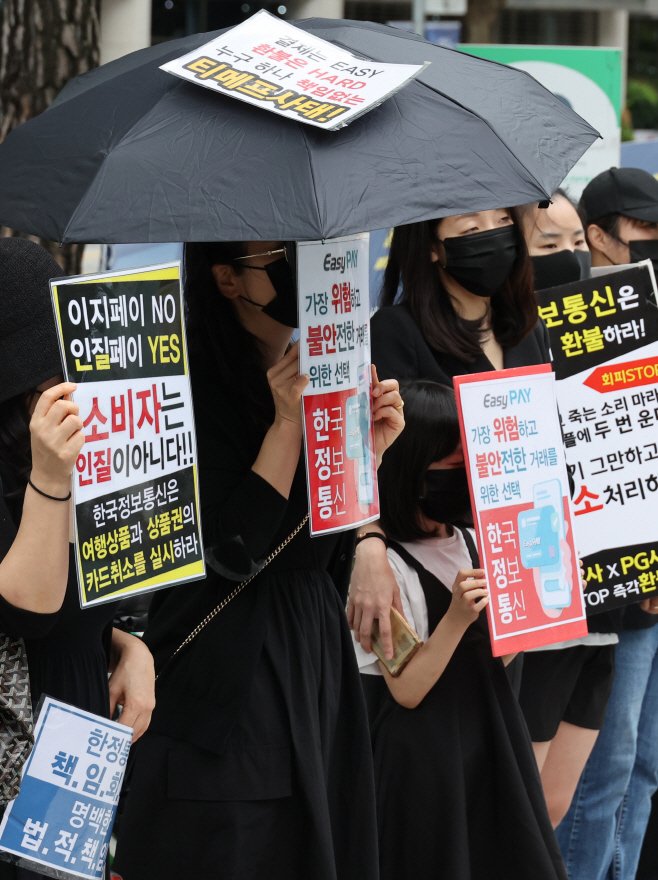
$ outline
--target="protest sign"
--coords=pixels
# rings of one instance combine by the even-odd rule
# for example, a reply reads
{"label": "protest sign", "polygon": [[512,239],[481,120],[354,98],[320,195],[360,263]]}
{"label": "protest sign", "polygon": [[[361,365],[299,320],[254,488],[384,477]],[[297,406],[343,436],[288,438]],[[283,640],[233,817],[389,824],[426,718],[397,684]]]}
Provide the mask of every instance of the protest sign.
{"label": "protest sign", "polygon": [[548,329],[557,383],[557,396],[567,461],[575,483],[574,505],[578,549],[582,554],[588,586],[586,596],[589,615],[658,595],[658,310],[651,299],[656,294],[652,265],[648,262],[622,267],[605,275],[538,292],[539,311]]}
{"label": "protest sign", "polygon": [[19,796],[7,806],[0,828],[0,857],[37,873],[59,878],[102,878],[133,732],[130,728],[45,696],[42,700],[35,728],[35,745],[25,767]]}
{"label": "protest sign", "polygon": [[380,104],[416,77],[428,64],[403,64],[369,61],[274,16],[263,9],[248,19],[205,45],[161,66],[162,70],[220,93],[297,121],[328,130],[338,130]]}
{"label": "protest sign", "polygon": [[366,233],[319,242],[299,242],[297,248],[300,343],[300,373],[310,374],[310,382],[303,399],[311,535],[324,534],[348,529],[376,519],[379,514],[374,436],[371,408],[370,314],[368,283],[369,275],[369,237]]}
{"label": "protest sign", "polygon": [[567,473],[555,396],[555,378],[549,365],[535,366],[454,377],[454,381],[481,565],[485,569],[491,598],[487,608],[494,657],[583,636],[588,633],[573,531]]}
{"label": "protest sign", "polygon": [[83,420],[85,441],[73,475],[77,567],[82,608],[205,576],[200,528],[196,466],[196,446],[183,317],[179,262],[137,270],[52,280],[51,287],[67,380],[79,383],[73,396]]}

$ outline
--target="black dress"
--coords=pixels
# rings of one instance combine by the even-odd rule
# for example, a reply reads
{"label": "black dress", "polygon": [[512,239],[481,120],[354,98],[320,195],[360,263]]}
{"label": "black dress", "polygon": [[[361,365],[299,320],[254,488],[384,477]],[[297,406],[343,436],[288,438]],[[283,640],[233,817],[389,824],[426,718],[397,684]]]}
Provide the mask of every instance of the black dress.
{"label": "black dress", "polygon": [[[537,767],[527,729],[500,660],[492,657],[486,614],[468,628],[438,682],[415,710],[400,707],[389,693],[373,728],[380,850],[381,880],[416,880],[420,878],[439,878],[447,880],[566,880],[566,873],[549,819]],[[451,604],[451,592],[400,545],[390,545],[418,574],[427,604],[429,631],[433,632]]]}
{"label": "black dress", "polygon": [[176,876],[207,880],[374,880],[377,876],[376,831],[372,759],[364,702],[343,602],[329,572],[343,584],[352,556],[353,536],[311,538],[307,527],[169,664],[166,660],[203,617],[293,531],[308,511],[305,472],[300,462],[288,501],[250,469],[262,441],[238,406],[217,406],[217,387],[202,370],[192,371],[197,426],[204,536],[209,572],[205,581],[158,594],[146,638],[161,672],[156,689],[156,707],[150,729],[139,744],[113,868],[126,880],[153,880]]}
{"label": "black dress", "polygon": [[[109,603],[86,609],[80,606],[73,547],[71,547],[69,562],[69,576],[63,605],[57,613],[41,614],[16,608],[0,596],[0,631],[12,636],[24,638],[28,662],[32,701],[35,711],[42,693],[104,717],[109,717],[108,669],[113,617],[118,603]],[[0,460],[0,558],[4,558],[15,537],[22,510],[22,498],[10,498],[18,484],[12,471]],[[0,880],[27,880],[41,875],[0,862]]]}

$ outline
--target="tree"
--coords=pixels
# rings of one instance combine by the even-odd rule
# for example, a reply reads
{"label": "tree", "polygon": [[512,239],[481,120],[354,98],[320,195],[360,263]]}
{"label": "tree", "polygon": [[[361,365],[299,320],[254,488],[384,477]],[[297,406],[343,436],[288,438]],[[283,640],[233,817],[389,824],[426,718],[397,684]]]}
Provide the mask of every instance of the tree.
{"label": "tree", "polygon": [[[100,41],[100,0],[4,0],[3,11],[0,68],[0,142],[15,127],[44,111],[70,79],[98,65]],[[84,245],[69,244],[61,248],[55,243],[42,240],[67,273],[75,275],[79,272]],[[22,233],[3,228],[2,235],[17,235]]]}
{"label": "tree", "polygon": [[505,0],[468,0],[468,10],[464,20],[465,28],[465,39],[470,43],[495,43],[499,41],[498,29],[500,15],[505,5]]}

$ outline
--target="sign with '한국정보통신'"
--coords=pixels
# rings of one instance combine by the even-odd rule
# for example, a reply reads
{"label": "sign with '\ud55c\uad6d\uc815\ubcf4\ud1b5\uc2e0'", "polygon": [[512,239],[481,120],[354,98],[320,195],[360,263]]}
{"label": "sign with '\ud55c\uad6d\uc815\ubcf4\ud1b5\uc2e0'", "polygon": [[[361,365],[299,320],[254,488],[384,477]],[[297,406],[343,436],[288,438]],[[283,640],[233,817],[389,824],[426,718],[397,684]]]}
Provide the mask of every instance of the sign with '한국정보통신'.
{"label": "sign with '\ud55c\uad6d\uc815\ubcf4\ud1b5\uc2e0'", "polygon": [[569,492],[568,478],[555,395],[555,377],[549,364],[454,377],[463,445],[481,561],[491,593],[487,609],[494,657],[587,635],[587,627]]}
{"label": "sign with '\ud55c\uad6d\uc815\ubcf4\ud1b5\uc2e0'", "polygon": [[73,395],[84,427],[85,443],[76,462],[73,477],[77,569],[82,607],[205,577],[205,568],[200,530],[196,462],[196,444],[186,349],[179,262],[140,269],[52,280],[51,288],[66,377],[78,386]]}
{"label": "sign with '\ud55c\uad6d\uc815\ubcf4\ud1b5\uc2e0'", "polygon": [[372,374],[370,355],[370,327],[368,234],[364,233],[321,242],[300,242],[297,247],[300,347],[300,372],[311,376],[303,398],[303,410],[311,535],[345,530],[376,519],[379,513],[375,444],[371,402]]}

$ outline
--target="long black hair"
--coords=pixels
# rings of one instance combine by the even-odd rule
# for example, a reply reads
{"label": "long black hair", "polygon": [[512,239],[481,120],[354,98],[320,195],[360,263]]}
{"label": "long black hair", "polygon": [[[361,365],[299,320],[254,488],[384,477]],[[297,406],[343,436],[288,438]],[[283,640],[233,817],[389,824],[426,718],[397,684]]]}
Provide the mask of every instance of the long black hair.
{"label": "long black hair", "polygon": [[0,403],[0,459],[12,472],[18,483],[18,489],[9,493],[5,492],[6,497],[10,498],[22,495],[26,487],[32,467],[30,424],[29,402],[36,393],[36,388],[21,393]]}
{"label": "long black hair", "polygon": [[446,386],[425,380],[402,383],[400,391],[405,403],[405,429],[385,454],[378,472],[380,507],[380,522],[386,534],[396,540],[409,542],[433,536],[434,530],[428,531],[421,527],[418,518],[419,500],[425,493],[425,475],[430,464],[451,455],[457,447],[460,439],[460,432],[454,391]]}
{"label": "long black hair", "polygon": [[[394,229],[389,258],[384,277],[381,299],[381,306],[392,306],[396,300],[408,305],[416,322],[430,347],[467,363],[473,363],[481,354],[481,343],[487,319],[497,340],[504,349],[518,344],[532,332],[538,320],[538,308],[534,288],[534,274],[516,209],[509,209],[515,228],[518,252],[513,268],[503,288],[493,300],[489,315],[478,321],[468,321],[459,316],[447,291],[441,281],[437,263],[431,260],[432,247],[438,243],[437,230],[442,218],[400,226]],[[398,300],[398,292],[401,281],[402,293]]]}
{"label": "long black hair", "polygon": [[274,416],[274,408],[262,356],[255,339],[239,322],[232,304],[218,289],[212,271],[212,266],[218,264],[231,265],[238,275],[245,270],[236,259],[247,255],[247,242],[226,242],[220,243],[198,242],[186,244],[184,249],[185,291],[188,337],[192,366],[206,370],[216,378],[218,390],[224,400],[228,398],[247,413],[254,426],[264,433],[271,424]]}

